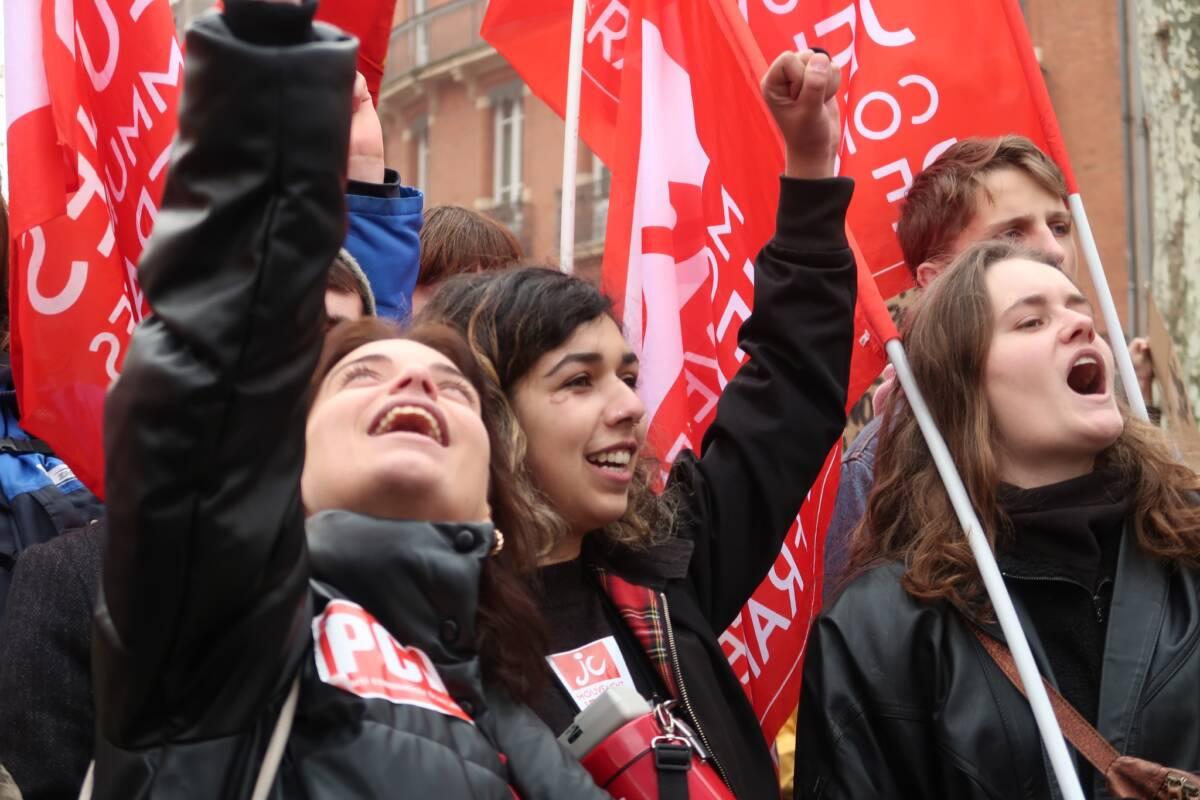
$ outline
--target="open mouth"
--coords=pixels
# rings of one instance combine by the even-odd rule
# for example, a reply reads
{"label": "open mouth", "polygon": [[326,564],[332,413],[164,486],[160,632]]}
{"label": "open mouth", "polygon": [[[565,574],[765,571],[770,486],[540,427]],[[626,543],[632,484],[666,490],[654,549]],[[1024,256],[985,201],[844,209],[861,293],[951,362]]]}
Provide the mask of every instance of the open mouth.
{"label": "open mouth", "polygon": [[1067,383],[1071,390],[1081,395],[1102,395],[1106,392],[1105,369],[1103,362],[1097,355],[1089,354],[1080,354],[1072,364],[1067,375]]}
{"label": "open mouth", "polygon": [[400,432],[418,434],[429,438],[444,446],[448,446],[448,435],[440,413],[434,408],[408,403],[404,403],[391,406],[384,410],[370,429],[370,435],[376,436]]}
{"label": "open mouth", "polygon": [[629,470],[636,451],[634,447],[627,445],[621,445],[585,456],[588,462],[605,470],[615,472],[624,472]]}

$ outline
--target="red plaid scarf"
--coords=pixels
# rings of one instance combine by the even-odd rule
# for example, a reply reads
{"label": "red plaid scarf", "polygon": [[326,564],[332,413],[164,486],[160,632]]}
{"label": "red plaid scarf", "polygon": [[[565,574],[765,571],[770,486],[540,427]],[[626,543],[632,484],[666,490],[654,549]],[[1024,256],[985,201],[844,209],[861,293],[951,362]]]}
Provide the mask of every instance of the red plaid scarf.
{"label": "red plaid scarf", "polygon": [[662,606],[662,597],[652,589],[629,582],[596,566],[595,570],[600,584],[641,646],[658,672],[672,698],[678,698],[679,694],[671,660],[666,627],[666,613]]}

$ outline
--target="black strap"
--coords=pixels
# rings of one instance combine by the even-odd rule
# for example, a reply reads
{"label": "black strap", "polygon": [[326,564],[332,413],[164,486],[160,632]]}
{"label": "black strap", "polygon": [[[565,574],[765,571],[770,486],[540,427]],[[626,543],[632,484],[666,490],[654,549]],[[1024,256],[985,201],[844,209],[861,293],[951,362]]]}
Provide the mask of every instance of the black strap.
{"label": "black strap", "polygon": [[5,438],[0,440],[0,454],[36,454],[53,455],[53,451],[48,444],[36,438],[20,439]]}
{"label": "black strap", "polygon": [[692,749],[687,743],[672,739],[659,739],[652,744],[658,781],[658,800],[687,800],[689,792],[688,787],[688,773],[691,767]]}

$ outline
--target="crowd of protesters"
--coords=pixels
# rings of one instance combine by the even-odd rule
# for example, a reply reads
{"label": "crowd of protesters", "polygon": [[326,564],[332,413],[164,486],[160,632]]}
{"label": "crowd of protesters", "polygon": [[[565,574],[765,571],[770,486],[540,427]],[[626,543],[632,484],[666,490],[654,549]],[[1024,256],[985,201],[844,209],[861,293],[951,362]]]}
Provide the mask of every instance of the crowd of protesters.
{"label": "crowd of protesters", "polygon": [[[657,490],[661,466],[645,453],[646,409],[637,393],[639,364],[608,299],[591,283],[528,263],[510,230],[466,208],[431,208],[385,164],[381,126],[355,63],[355,40],[312,20],[315,4],[291,0],[230,0],[190,29],[179,135],[158,220],[138,270],[152,313],[137,327],[105,406],[106,502],[102,505],[44,445],[23,432],[6,362],[0,409],[0,798],[584,798],[609,796],[560,741],[587,704],[552,661],[598,644],[620,662],[638,696],[670,704],[698,760],[734,798],[779,798],[781,782],[770,746],[718,640],[771,568],[792,520],[844,427],[857,276],[844,225],[854,183],[836,176],[839,71],[823,52],[786,53],[770,67],[761,88],[787,148],[774,236],[754,261],[755,304],[738,337],[748,358],[725,389],[699,451],[679,454]],[[1066,705],[1122,753],[1175,769],[1180,799],[1200,794],[1200,670],[1200,484],[1156,427],[1131,417],[1116,381],[1112,352],[1075,280],[1076,252],[1062,173],[1030,141],[1014,136],[959,141],[914,180],[897,231],[920,294],[903,328],[913,370],[992,544],[1042,675]],[[809,641],[796,722],[795,798],[1050,798],[1059,796],[1029,704],[1004,670],[1005,640],[907,397],[890,379],[875,399],[879,414],[848,453],[827,549],[825,605]],[[1105,775],[1076,759],[1085,797],[1111,797]],[[663,766],[645,797],[689,797]],[[379,683],[357,667],[372,659],[403,680]],[[1145,377],[1146,345],[1129,347]]]}

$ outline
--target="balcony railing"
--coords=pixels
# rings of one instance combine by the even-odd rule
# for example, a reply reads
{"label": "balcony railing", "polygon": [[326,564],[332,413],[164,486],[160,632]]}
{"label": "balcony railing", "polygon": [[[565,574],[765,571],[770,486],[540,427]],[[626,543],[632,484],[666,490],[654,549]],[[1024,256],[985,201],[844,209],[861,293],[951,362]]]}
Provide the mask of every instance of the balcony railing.
{"label": "balcony railing", "polygon": [[526,257],[530,256],[532,241],[529,216],[530,206],[526,203],[518,201],[514,202],[501,202],[482,211],[497,222],[507,227],[517,239]]}
{"label": "balcony railing", "polygon": [[[606,231],[609,198],[607,184],[588,182],[576,186],[575,224],[574,241],[577,252],[602,249]],[[558,201],[558,216],[561,232],[562,190],[557,193]]]}
{"label": "balcony railing", "polygon": [[392,29],[385,67],[384,86],[419,68],[442,61],[483,44],[479,31],[486,8],[486,0],[450,0],[407,19]]}

